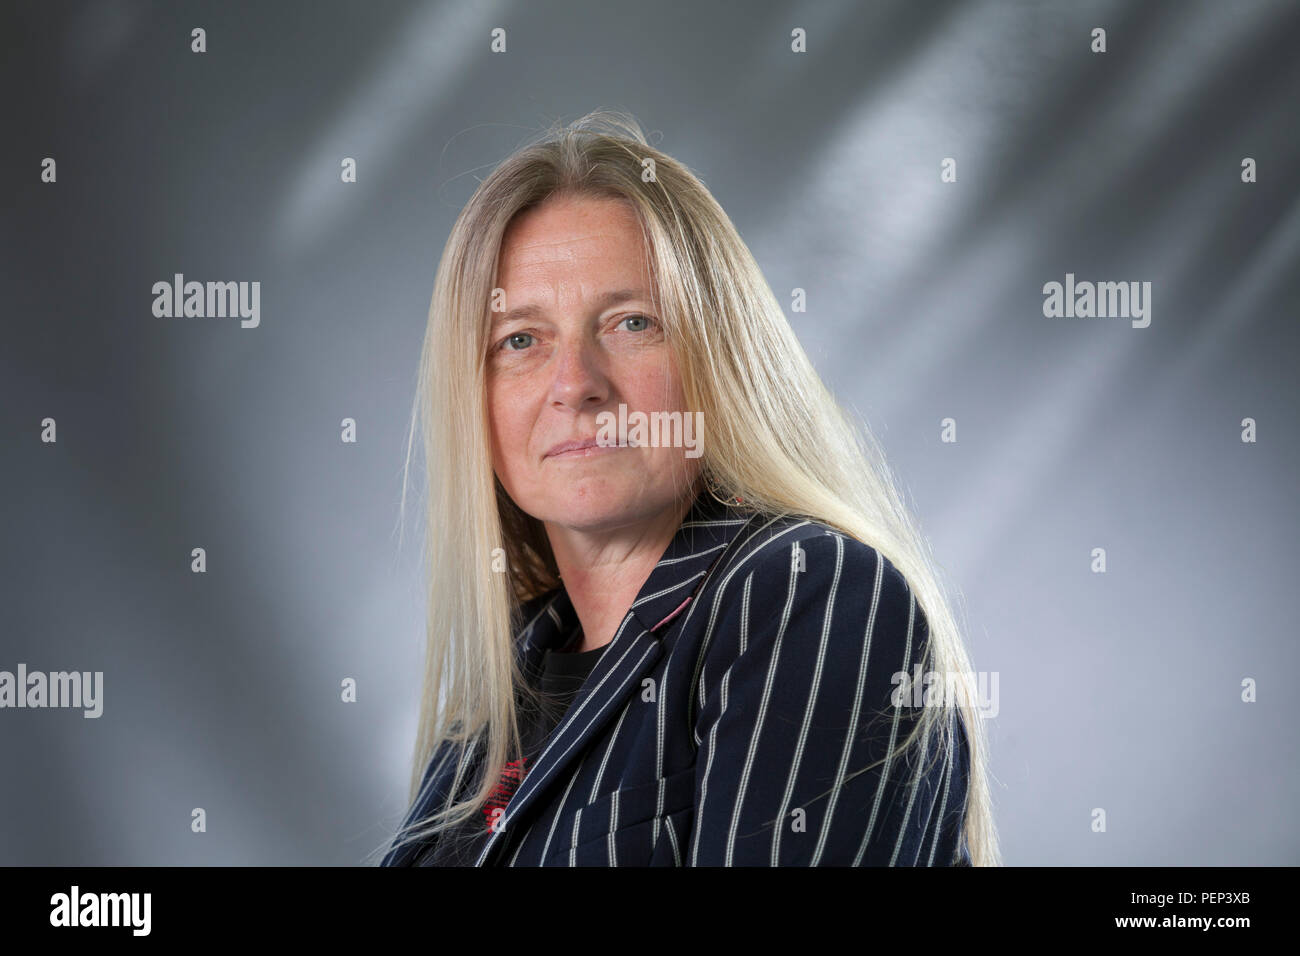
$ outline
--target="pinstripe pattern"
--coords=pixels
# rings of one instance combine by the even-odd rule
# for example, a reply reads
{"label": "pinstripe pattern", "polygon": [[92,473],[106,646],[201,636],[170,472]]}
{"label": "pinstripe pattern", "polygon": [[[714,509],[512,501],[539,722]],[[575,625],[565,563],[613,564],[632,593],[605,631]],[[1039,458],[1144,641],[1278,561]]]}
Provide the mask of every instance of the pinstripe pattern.
{"label": "pinstripe pattern", "polygon": [[[543,848],[543,857],[548,849],[554,836],[555,828],[560,818],[560,814],[557,813],[552,815],[551,823],[547,833],[547,838]],[[563,808],[565,801],[577,780],[577,776],[575,775],[570,778],[569,783],[560,802],[561,809]]]}
{"label": "pinstripe pattern", "polygon": [[673,851],[673,866],[681,867],[681,859],[679,842],[675,832],[675,828],[671,819],[665,819],[665,826]]}
{"label": "pinstripe pattern", "polygon": [[877,563],[873,582],[871,603],[872,609],[867,621],[862,652],[860,656],[857,677],[858,690],[855,694],[848,727],[844,740],[832,790],[820,834],[812,858],[811,865],[818,865],[821,859],[844,781],[861,713],[862,697],[861,689],[865,687],[875,612],[878,607],[883,574],[883,564]]}
{"label": "pinstripe pattern", "polygon": [[[955,742],[950,739],[949,744],[949,753],[945,775],[944,788],[938,811],[938,818],[943,821],[952,781],[953,762],[952,751]],[[927,859],[927,866],[934,866],[935,853],[939,845],[940,830],[936,826],[934,830],[930,853]]]}
{"label": "pinstripe pattern", "polygon": [[[800,762],[807,741],[811,720],[818,694],[825,658],[835,599],[839,581],[843,557],[842,537],[836,536],[837,552],[835,573],[826,605],[825,616],[808,703],[806,708],[782,800],[775,819],[784,820],[797,782]],[[779,856],[780,837],[784,831],[784,827],[777,827],[774,833],[771,860],[773,866],[779,865]]]}
{"label": "pinstripe pattern", "polygon": [[[970,862],[960,841],[967,785],[965,729],[957,718],[952,746],[885,761],[886,753],[911,730],[920,712],[890,705],[894,674],[923,656],[928,633],[924,615],[902,575],[874,549],[812,520],[760,514],[716,501],[705,492],[697,500],[591,674],[510,799],[494,833],[482,833],[473,860],[479,866],[929,865]],[[579,622],[562,587],[521,608],[520,663],[535,666],[547,649],[562,646]],[[435,774],[407,818],[425,815],[452,782],[451,770]],[[404,848],[387,856],[383,865],[407,865],[428,860]]]}
{"label": "pinstripe pattern", "polygon": [[[892,712],[892,720],[888,746],[879,784],[876,788],[871,814],[857,854],[854,859],[854,865],[860,865],[870,841],[885,793],[885,786],[888,782],[893,758],[893,750],[899,739],[899,728],[902,711],[895,708]],[[909,673],[910,654],[913,634],[911,612],[915,607],[909,590],[909,599],[910,605],[907,638],[903,645],[903,659],[899,670],[904,673]]]}

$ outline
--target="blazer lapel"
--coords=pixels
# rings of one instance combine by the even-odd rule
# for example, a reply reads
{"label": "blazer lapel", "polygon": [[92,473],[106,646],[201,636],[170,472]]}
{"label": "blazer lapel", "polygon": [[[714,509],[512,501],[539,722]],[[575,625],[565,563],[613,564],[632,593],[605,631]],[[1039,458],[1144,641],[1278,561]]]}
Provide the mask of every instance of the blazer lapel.
{"label": "blazer lapel", "polygon": [[539,675],[546,650],[561,648],[572,632],[577,615],[561,615],[561,607],[567,603],[563,589],[558,589],[540,599],[540,606],[525,623],[517,639],[517,658],[522,669],[531,677]]}
{"label": "blazer lapel", "polygon": [[[479,866],[490,865],[510,841],[529,811],[544,804],[543,797],[565,780],[589,744],[598,737],[632,695],[639,692],[642,678],[653,670],[665,651],[661,638],[669,623],[682,613],[722,553],[751,517],[751,513],[718,502],[705,490],[696,498],[668,548],[646,581],[610,643],[532,767],[528,769],[475,863]],[[579,622],[566,592],[560,587],[521,634],[520,662],[532,675],[539,671],[545,650],[561,646]]]}
{"label": "blazer lapel", "polygon": [[659,638],[637,625],[634,615],[629,611],[616,636],[600,659],[562,720],[512,796],[476,863],[479,867],[488,864],[503,843],[502,836],[513,829],[529,810],[555,783],[564,780],[566,772],[619,709],[628,696],[638,689],[641,677],[651,669],[663,654]]}

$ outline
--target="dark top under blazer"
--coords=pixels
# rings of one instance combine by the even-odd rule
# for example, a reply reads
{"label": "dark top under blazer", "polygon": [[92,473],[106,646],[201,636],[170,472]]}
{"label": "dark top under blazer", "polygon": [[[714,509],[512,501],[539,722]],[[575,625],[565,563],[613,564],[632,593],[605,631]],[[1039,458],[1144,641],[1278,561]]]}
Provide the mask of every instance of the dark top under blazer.
{"label": "dark top under blazer", "polygon": [[[879,763],[920,717],[919,709],[891,706],[897,671],[912,675],[929,636],[925,617],[903,575],[876,550],[817,522],[790,516],[774,517],[719,502],[706,491],[698,497],[573,703],[518,786],[474,862],[479,866],[970,865],[962,831],[968,783],[965,726],[956,718],[951,747]],[[546,649],[559,646],[579,622],[566,593],[562,587],[524,604],[518,647],[524,667],[534,669]],[[462,763],[461,796],[479,768],[477,750],[440,762],[449,743],[435,750],[407,823],[439,806]],[[389,849],[382,866],[419,864],[427,843]]]}

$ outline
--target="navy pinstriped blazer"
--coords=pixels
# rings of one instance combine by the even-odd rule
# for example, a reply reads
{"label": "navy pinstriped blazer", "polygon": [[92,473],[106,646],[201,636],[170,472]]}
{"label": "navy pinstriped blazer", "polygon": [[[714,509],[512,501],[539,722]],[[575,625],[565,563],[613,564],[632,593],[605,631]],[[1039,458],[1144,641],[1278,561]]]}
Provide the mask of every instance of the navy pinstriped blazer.
{"label": "navy pinstriped blazer", "polygon": [[[890,704],[896,671],[912,675],[928,637],[926,619],[901,573],[877,551],[820,523],[790,516],[778,518],[718,502],[705,490],[695,502],[578,695],[513,794],[477,857],[478,866],[970,865],[962,834],[968,781],[964,725],[956,718],[952,747],[879,763],[910,729],[921,711]],[[578,624],[576,614],[562,587],[525,604],[519,647],[522,662],[533,671],[547,648],[559,648]],[[443,748],[431,760],[408,823],[441,803],[460,768],[462,781],[472,780],[478,757],[468,750],[435,773]],[[389,849],[382,866],[419,864],[422,844]]]}

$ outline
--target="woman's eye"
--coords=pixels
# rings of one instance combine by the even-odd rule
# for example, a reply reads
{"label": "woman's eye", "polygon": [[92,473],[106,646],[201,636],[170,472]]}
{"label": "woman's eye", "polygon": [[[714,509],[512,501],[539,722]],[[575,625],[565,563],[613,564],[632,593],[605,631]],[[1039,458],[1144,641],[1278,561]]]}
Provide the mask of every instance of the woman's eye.
{"label": "woman's eye", "polygon": [[532,337],[530,333],[523,332],[516,333],[504,339],[501,344],[502,349],[515,351],[524,349],[531,341]]}
{"label": "woman's eye", "polygon": [[647,329],[651,320],[647,315],[635,314],[626,317],[618,324],[621,325],[626,322],[629,323],[640,323],[640,325],[632,327],[628,330],[633,331],[643,331]]}

